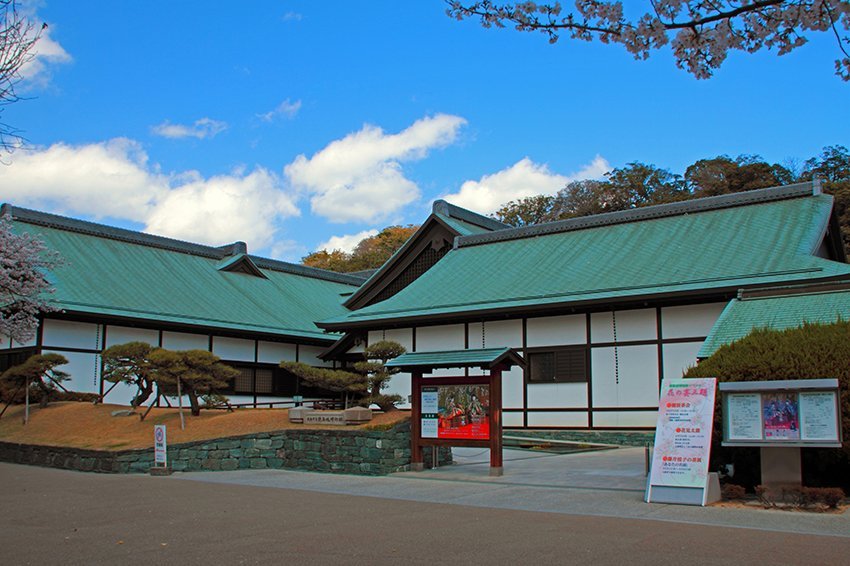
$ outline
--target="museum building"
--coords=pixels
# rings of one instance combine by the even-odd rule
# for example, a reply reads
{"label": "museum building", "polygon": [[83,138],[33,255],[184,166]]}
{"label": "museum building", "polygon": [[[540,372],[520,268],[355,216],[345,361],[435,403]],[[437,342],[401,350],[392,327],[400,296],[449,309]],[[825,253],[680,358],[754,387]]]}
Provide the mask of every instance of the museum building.
{"label": "museum building", "polygon": [[[111,345],[138,339],[170,349],[206,348],[243,372],[228,393],[235,402],[285,400],[306,392],[295,377],[278,368],[280,360],[297,360],[317,366],[338,367],[361,358],[366,344],[385,339],[398,341],[413,353],[511,347],[524,357],[527,366],[503,373],[503,418],[505,427],[601,429],[647,429],[655,426],[661,379],[681,376],[685,369],[756,327],[783,328],[850,317],[850,277],[833,202],[816,181],[515,228],[440,200],[415,234],[368,280],[249,255],[242,242],[220,247],[203,246],[4,205],[2,213],[13,215],[16,229],[36,235],[65,259],[47,278],[56,289],[49,299],[60,310],[46,315],[31,344],[2,344],[0,364],[8,365],[35,352],[58,352],[70,359],[71,389],[101,393],[100,352]],[[391,383],[391,392],[410,395],[410,376],[399,373]],[[127,402],[131,391],[118,389],[107,395],[106,402]],[[437,370],[433,375],[457,374],[457,370]]]}

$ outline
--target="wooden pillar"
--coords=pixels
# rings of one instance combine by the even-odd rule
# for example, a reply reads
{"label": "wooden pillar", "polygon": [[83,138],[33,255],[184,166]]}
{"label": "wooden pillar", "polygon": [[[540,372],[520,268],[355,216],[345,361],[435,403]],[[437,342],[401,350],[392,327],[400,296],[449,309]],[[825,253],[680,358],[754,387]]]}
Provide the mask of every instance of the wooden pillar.
{"label": "wooden pillar", "polygon": [[411,390],[412,394],[411,411],[411,471],[424,471],[424,464],[421,441],[421,396],[422,374],[422,370],[416,370],[412,372]]}
{"label": "wooden pillar", "polygon": [[501,392],[502,384],[502,366],[496,366],[491,369],[490,376],[490,476],[499,476],[503,475],[502,445],[502,396]]}

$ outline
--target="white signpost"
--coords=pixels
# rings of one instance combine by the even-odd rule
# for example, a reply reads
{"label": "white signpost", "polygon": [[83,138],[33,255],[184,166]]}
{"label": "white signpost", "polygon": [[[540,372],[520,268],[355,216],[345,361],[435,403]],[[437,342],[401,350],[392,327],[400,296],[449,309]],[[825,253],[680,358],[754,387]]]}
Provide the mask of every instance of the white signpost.
{"label": "white signpost", "polygon": [[155,458],[154,463],[157,468],[167,468],[167,450],[166,427],[165,425],[154,425],[154,434],[155,446],[154,444]]}
{"label": "white signpost", "polygon": [[662,386],[652,464],[646,492],[646,502],[704,505],[719,498],[719,483],[716,475],[708,472],[715,400],[716,378],[711,378],[663,380]]}

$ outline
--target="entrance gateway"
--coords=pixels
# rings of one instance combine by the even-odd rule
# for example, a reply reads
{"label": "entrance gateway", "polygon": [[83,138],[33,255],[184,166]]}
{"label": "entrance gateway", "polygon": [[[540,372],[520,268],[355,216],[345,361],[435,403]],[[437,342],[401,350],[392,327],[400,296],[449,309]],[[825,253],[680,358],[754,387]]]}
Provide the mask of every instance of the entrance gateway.
{"label": "entrance gateway", "polygon": [[[514,366],[525,367],[523,359],[515,350],[508,348],[489,348],[468,350],[413,353],[407,353],[387,362],[385,366],[398,368],[412,374],[411,459],[411,471],[424,470],[423,446],[439,447],[443,446],[482,447],[490,449],[490,476],[501,476],[503,472],[502,455],[502,373]],[[463,375],[425,376],[437,369],[463,369]],[[472,368],[483,370],[484,375],[469,375]]]}

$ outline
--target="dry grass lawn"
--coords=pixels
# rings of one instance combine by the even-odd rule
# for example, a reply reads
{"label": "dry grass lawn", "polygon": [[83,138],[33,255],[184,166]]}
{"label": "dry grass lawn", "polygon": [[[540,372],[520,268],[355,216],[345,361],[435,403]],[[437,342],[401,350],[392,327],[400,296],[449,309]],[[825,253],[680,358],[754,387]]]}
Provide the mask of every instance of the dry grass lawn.
{"label": "dry grass lawn", "polygon": [[[198,417],[192,417],[186,409],[186,430],[181,430],[178,409],[154,408],[143,422],[136,416],[111,417],[111,412],[128,407],[107,404],[95,405],[79,402],[51,403],[47,408],[30,407],[30,419],[27,425],[22,424],[24,406],[11,406],[0,420],[0,441],[102,450],[121,450],[153,447],[153,426],[159,424],[167,424],[167,441],[171,444],[286,429],[339,429],[344,427],[294,424],[289,423],[287,409],[241,409],[231,412],[220,410],[206,410]],[[348,426],[343,428],[366,428],[390,425],[409,417],[409,411],[394,411],[386,414],[379,413],[366,425]]]}

